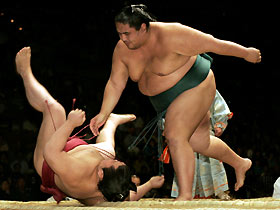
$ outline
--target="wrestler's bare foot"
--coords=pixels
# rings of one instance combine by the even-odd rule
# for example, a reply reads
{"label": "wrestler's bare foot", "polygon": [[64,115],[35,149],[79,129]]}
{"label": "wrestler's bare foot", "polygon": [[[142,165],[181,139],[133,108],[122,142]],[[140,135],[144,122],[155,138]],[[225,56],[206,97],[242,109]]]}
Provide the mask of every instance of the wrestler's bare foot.
{"label": "wrestler's bare foot", "polygon": [[132,114],[117,114],[111,113],[108,119],[108,121],[115,123],[117,125],[123,124],[136,119],[136,116]]}
{"label": "wrestler's bare foot", "polygon": [[17,72],[23,77],[29,72],[31,72],[30,57],[31,59],[31,48],[29,47],[24,47],[18,52],[15,59]]}
{"label": "wrestler's bare foot", "polygon": [[32,73],[31,66],[31,48],[29,47],[23,47],[17,54],[15,58],[16,68],[18,74],[22,77],[26,93],[26,96],[31,106],[37,110],[41,112],[42,112],[47,108],[46,104],[46,100],[47,101],[49,105],[56,104],[58,103],[55,100],[48,92],[36,79]]}
{"label": "wrestler's bare foot", "polygon": [[252,164],[252,161],[250,159],[244,158],[244,160],[243,164],[239,166],[239,167],[235,169],[236,177],[236,181],[237,179],[235,186],[235,191],[238,191],[240,187],[242,187],[244,183],[245,177],[246,172],[249,170]]}

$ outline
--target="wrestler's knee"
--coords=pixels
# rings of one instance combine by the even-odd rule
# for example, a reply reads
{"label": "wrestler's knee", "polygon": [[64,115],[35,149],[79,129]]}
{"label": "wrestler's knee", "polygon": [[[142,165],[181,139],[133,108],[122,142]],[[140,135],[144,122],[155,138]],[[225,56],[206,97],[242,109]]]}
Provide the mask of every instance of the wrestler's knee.
{"label": "wrestler's knee", "polygon": [[48,102],[50,101],[45,101],[44,108],[44,113],[47,114],[51,114],[53,117],[60,116],[64,117],[65,115],[65,110],[63,106],[59,103],[56,101]]}
{"label": "wrestler's knee", "polygon": [[194,151],[195,152],[202,154],[205,154],[207,151],[210,145],[210,140],[209,135],[198,135],[194,134],[191,138],[190,140],[190,144]]}
{"label": "wrestler's knee", "polygon": [[182,135],[179,131],[178,133],[175,129],[168,129],[164,131],[164,135],[167,143],[170,149],[174,148],[172,147],[177,148],[179,146],[182,141],[188,141],[188,139],[184,136],[186,135]]}

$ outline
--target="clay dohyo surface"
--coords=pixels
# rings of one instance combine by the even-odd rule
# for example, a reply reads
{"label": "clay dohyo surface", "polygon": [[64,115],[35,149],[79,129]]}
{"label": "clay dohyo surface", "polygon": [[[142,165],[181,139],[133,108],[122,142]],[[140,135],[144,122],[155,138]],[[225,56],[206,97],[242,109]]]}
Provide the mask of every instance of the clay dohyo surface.
{"label": "clay dohyo surface", "polygon": [[55,209],[63,210],[67,209],[76,210],[85,210],[89,209],[96,210],[118,210],[122,209],[133,210],[143,210],[148,209],[152,210],[165,209],[199,209],[213,210],[232,209],[230,210],[239,209],[280,209],[280,199],[274,199],[270,197],[265,198],[251,199],[237,199],[228,201],[224,201],[215,199],[196,199],[192,201],[175,201],[172,199],[141,199],[140,201],[122,202],[105,202],[95,206],[87,207],[89,206],[84,206],[75,200],[67,201],[63,201],[58,205],[53,201],[32,201],[28,202],[8,201],[0,201],[0,210],[8,209],[11,210],[28,210],[39,209],[45,210],[51,209],[57,210]]}

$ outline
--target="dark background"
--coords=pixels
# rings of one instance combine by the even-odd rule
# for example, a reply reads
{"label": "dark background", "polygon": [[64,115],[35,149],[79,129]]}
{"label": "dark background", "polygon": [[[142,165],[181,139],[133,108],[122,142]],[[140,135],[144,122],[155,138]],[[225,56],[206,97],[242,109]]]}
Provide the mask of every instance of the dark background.
{"label": "dark background", "polygon": [[[87,114],[87,122],[99,112],[104,88],[110,74],[111,60],[114,47],[119,39],[115,29],[113,18],[117,11],[127,2],[146,4],[151,12],[162,22],[179,22],[207,33],[221,39],[233,41],[247,47],[255,47],[261,50],[262,56],[262,62],[258,64],[249,63],[242,59],[210,54],[215,59],[212,67],[216,78],[217,88],[226,100],[234,116],[222,138],[233,150],[245,157],[249,156],[253,161],[253,168],[248,172],[245,186],[237,193],[232,191],[235,181],[234,172],[230,167],[226,166],[232,196],[245,198],[271,196],[274,182],[280,173],[279,164],[279,137],[278,120],[280,116],[278,94],[278,81],[280,76],[276,52],[278,44],[276,37],[279,16],[276,9],[277,5],[268,1],[259,3],[251,1],[181,1],[170,1],[95,1],[90,4],[84,4],[79,2],[63,4],[62,3],[39,5],[39,3],[10,3],[0,6],[0,147],[1,154],[0,175],[1,186],[6,180],[10,187],[10,194],[0,193],[0,199],[23,200],[39,200],[48,197],[38,191],[40,181],[33,170],[32,155],[35,145],[36,137],[41,120],[41,114],[33,110],[27,102],[22,82],[15,70],[14,58],[18,50],[25,46],[32,46],[32,66],[34,75],[65,108],[67,112],[72,108],[72,98],[77,98],[76,106],[85,110]],[[114,113],[134,113],[146,123],[156,114],[147,98],[140,94],[135,83],[129,82]],[[171,166],[166,166],[166,175],[167,183],[162,191],[157,192],[156,196],[169,196],[170,184],[173,172]],[[120,142],[117,149],[124,160],[133,166],[133,158],[126,155],[124,147]],[[143,181],[156,174],[156,170],[150,170],[147,174],[138,174]],[[118,131],[117,138],[125,138],[126,132]],[[150,160],[144,155],[140,155],[144,163]]]}

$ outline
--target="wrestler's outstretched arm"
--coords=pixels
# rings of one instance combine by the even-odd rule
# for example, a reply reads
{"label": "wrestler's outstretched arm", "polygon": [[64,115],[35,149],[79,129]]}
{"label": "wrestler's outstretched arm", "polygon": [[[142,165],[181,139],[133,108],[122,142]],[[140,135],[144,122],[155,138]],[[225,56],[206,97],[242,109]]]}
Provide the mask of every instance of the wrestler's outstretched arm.
{"label": "wrestler's outstretched arm", "polygon": [[142,185],[138,186],[137,188],[137,192],[131,191],[130,192],[130,201],[136,201],[140,199],[148,192],[152,189],[158,188],[162,187],[163,184],[165,179],[164,178],[163,174],[162,176],[155,176],[153,177],[148,181]]}
{"label": "wrestler's outstretched arm", "polygon": [[103,100],[102,104],[101,109],[98,115],[91,119],[90,124],[90,128],[93,134],[95,135],[99,135],[99,130],[98,130],[106,121],[115,107],[118,102],[123,91],[127,83],[129,77],[128,70],[126,66],[122,61],[122,59],[119,52],[118,51],[118,45],[117,45],[114,51],[113,55],[112,68],[110,77],[106,85],[104,92]]}
{"label": "wrestler's outstretched arm", "polygon": [[[75,160],[70,160],[71,159],[71,157],[64,151],[63,150],[69,137],[71,134],[74,128],[79,126],[82,125],[85,120],[85,112],[81,110],[77,109],[70,112],[67,119],[61,126],[52,136],[51,138],[46,145],[44,149],[44,153],[43,154],[44,158],[52,169],[57,175],[69,174],[69,170],[72,170],[71,167],[77,165]],[[71,161],[71,163],[72,164],[67,164],[70,163],[69,161]]]}
{"label": "wrestler's outstretched arm", "polygon": [[173,30],[168,30],[169,35],[169,39],[174,47],[174,49],[177,53],[190,56],[208,52],[211,52],[222,55],[233,56],[245,59],[247,62],[257,63],[261,61],[261,54],[259,50],[255,48],[250,47],[248,48],[236,43],[230,41],[220,40],[209,34],[204,33],[200,31],[184,25],[178,23],[170,26]]}

